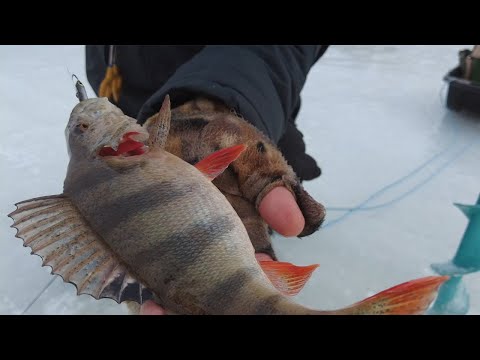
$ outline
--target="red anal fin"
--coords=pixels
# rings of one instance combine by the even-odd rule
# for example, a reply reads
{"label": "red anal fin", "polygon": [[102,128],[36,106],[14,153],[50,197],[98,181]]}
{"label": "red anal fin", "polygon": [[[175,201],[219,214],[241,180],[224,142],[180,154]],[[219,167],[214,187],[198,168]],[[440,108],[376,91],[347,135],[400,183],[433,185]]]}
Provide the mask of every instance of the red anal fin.
{"label": "red anal fin", "polygon": [[414,315],[423,314],[428,308],[436,296],[439,288],[443,283],[450,278],[447,276],[430,276],[403,283],[381,292],[351,306],[346,309],[341,310],[340,312],[350,314],[407,315]]}
{"label": "red anal fin", "polygon": [[246,149],[246,145],[242,144],[222,149],[208,156],[196,164],[195,167],[205,175],[209,180],[213,180],[219,175],[235,160],[239,157],[242,152]]}
{"label": "red anal fin", "polygon": [[299,293],[311,276],[313,272],[319,265],[317,264],[306,266],[297,266],[287,262],[267,261],[259,261],[259,263],[265,273],[275,287],[284,294],[289,296],[293,296]]}

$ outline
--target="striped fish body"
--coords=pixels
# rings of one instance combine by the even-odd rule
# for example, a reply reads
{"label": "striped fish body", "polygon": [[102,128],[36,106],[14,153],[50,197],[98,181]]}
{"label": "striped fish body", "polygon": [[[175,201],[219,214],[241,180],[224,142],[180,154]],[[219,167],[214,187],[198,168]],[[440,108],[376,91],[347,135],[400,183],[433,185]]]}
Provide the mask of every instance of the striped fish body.
{"label": "striped fish body", "polygon": [[112,158],[114,165],[105,163],[105,159],[95,162],[84,160],[70,165],[65,184],[65,193],[73,202],[94,230],[129,267],[157,296],[163,306],[177,313],[250,313],[258,307],[255,302],[281,295],[268,281],[254,257],[254,251],[243,224],[228,201],[206,177],[191,165],[161,149],[157,149],[141,156],[120,159]]}

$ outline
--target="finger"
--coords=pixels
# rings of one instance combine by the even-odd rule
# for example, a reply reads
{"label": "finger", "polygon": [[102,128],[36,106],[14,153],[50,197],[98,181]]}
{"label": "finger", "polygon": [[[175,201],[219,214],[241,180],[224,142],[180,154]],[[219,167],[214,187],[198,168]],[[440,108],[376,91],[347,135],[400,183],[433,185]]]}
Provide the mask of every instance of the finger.
{"label": "finger", "polygon": [[274,187],[263,199],[259,206],[259,212],[263,219],[276,231],[282,235],[287,236],[296,236],[301,233],[305,225],[305,220],[292,194],[284,187]]}
{"label": "finger", "polygon": [[166,314],[165,310],[154,302],[150,300],[149,300],[143,304],[140,309],[140,315],[164,315]]}

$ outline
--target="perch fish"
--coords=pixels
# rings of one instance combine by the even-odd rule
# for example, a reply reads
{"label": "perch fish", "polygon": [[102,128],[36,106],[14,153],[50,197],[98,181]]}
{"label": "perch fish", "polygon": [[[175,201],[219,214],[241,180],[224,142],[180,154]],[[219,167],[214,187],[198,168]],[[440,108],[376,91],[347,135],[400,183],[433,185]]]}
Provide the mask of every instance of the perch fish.
{"label": "perch fish", "polygon": [[301,267],[277,261],[257,262],[253,247],[243,224],[228,201],[211,181],[241,155],[246,147],[241,144],[217,151],[195,165],[190,164],[164,150],[170,127],[170,103],[167,95],[158,116],[150,119],[142,126],[104,98],[85,99],[73,108],[66,130],[66,135],[70,159],[62,194],[31,199],[16,204],[17,210],[8,215],[13,219],[17,234],[34,253],[42,257],[44,265],[52,266],[53,272],[77,287],[78,294],[88,294],[97,299],[110,298],[118,302],[133,301],[140,303],[152,299],[172,313],[179,314],[422,314],[434,299],[439,287],[449,277],[433,276],[415,280],[396,286],[346,308],[328,311],[310,309],[294,302],[292,298],[303,286],[317,265]]}

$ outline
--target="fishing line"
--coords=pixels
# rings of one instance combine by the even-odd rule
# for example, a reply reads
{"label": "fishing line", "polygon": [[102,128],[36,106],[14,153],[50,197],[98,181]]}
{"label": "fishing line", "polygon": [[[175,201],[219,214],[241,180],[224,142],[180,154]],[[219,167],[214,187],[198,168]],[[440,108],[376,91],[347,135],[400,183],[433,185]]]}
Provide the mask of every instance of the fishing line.
{"label": "fishing line", "polygon": [[[367,207],[363,206],[392,188],[396,186],[401,184],[428,166],[443,155],[451,150],[450,144],[442,150],[411,171],[405,175],[394,181],[386,185],[379,190],[375,192],[371,195],[365,200],[356,206],[352,207],[327,207],[327,210],[332,211],[350,211],[358,209],[364,210],[371,210],[377,206]],[[454,139],[450,142],[453,143]]]}
{"label": "fishing line", "polygon": [[[370,210],[375,208],[378,206],[367,207],[361,206],[364,205],[380,195],[384,193],[390,189],[404,182],[428,166],[443,155],[451,150],[451,146],[455,145],[458,136],[459,130],[459,126],[455,126],[453,132],[451,136],[451,140],[445,148],[441,151],[434,155],[416,168],[411,171],[405,175],[394,181],[386,185],[371,195],[359,205],[352,207],[327,207],[327,210],[332,211],[351,211],[355,209],[364,210]],[[440,98],[440,102],[443,106],[443,103],[441,98],[442,94],[442,90],[445,89],[446,84],[444,84],[439,92]]]}
{"label": "fishing line", "polygon": [[[345,211],[346,213],[332,220],[325,223],[321,228],[326,228],[339,223],[358,211],[369,211],[387,207],[392,205],[397,202],[402,200],[416,191],[433,179],[438,175],[456,160],[462,156],[467,150],[475,144],[476,138],[463,147],[429,176],[398,196],[386,202],[380,204],[366,207],[365,205],[390,189],[404,182],[425,168],[443,155],[451,151],[451,144],[454,144],[459,136],[458,134],[460,129],[458,125],[453,128],[454,130],[450,143],[444,149],[427,160],[419,166],[404,176],[385,186],[371,195],[365,200],[356,206],[352,207],[326,207],[327,211]],[[439,92],[440,98],[440,102],[443,107],[445,103],[442,100],[442,93],[448,84],[444,84]]]}
{"label": "fishing line", "polygon": [[38,294],[28,305],[24,310],[21,315],[24,315],[34,304],[41,296],[53,283],[56,279],[56,276],[53,276],[53,277],[47,284]]}
{"label": "fishing line", "polygon": [[347,212],[339,217],[326,223],[322,228],[326,228],[339,223],[347,218],[351,215],[358,211],[375,210],[393,205],[395,203],[404,199],[408,196],[415,192],[432,180],[443,171],[450,166],[453,162],[459,158],[477,142],[477,139],[474,139],[458,151],[449,159],[433,172],[426,178],[405,192],[401,194],[395,198],[384,203],[378,205],[367,207],[362,206],[371,201],[372,196],[360,204],[356,207],[350,208],[344,208]]}

